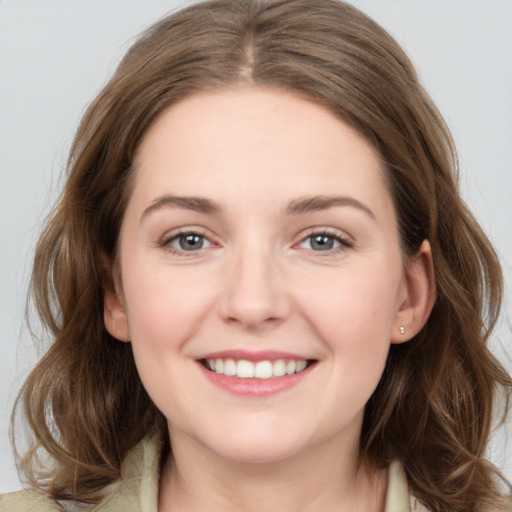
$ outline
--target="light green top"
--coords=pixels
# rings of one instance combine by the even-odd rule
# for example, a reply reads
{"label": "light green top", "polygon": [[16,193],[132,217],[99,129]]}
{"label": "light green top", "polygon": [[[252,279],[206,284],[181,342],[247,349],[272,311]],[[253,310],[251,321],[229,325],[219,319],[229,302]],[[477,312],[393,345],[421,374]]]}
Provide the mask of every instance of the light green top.
{"label": "light green top", "polygon": [[[157,512],[158,489],[160,468],[160,444],[153,438],[146,438],[129,452],[122,465],[122,479],[109,485],[106,489],[105,497],[100,504],[80,506],[56,502],[38,492],[26,490],[4,495],[0,500],[0,512],[61,512],[65,511],[96,512]],[[385,512],[425,512],[424,508],[417,504],[414,499],[410,499],[405,474],[400,463],[394,461],[389,468],[388,486]]]}

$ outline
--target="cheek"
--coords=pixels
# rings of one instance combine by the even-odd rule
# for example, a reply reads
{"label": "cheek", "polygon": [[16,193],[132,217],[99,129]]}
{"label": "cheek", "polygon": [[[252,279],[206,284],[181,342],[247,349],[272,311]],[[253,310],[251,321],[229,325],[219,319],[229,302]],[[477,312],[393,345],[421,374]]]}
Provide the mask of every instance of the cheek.
{"label": "cheek", "polygon": [[[356,362],[358,366],[365,362],[383,364],[389,348],[392,324],[396,313],[396,299],[400,278],[400,271],[391,271],[387,274],[374,270],[351,268],[349,272],[342,271],[328,280],[312,283],[300,296],[300,303],[303,314],[335,357]],[[382,270],[383,266],[375,266]]]}
{"label": "cheek", "polygon": [[[214,301],[211,288],[200,284],[206,282],[197,271],[195,277],[187,272],[177,272],[165,267],[148,269],[138,265],[130,269],[126,268],[126,278],[124,288],[127,305],[129,326],[134,357],[138,372],[145,388],[158,408],[169,418],[173,417],[175,411],[181,411],[186,417],[189,413],[187,406],[192,399],[193,391],[188,385],[191,360],[187,357],[190,343]],[[179,389],[179,393],[171,392]]]}
{"label": "cheek", "polygon": [[181,345],[192,336],[214,301],[212,288],[203,284],[208,282],[207,276],[203,276],[201,272],[174,271],[164,266],[157,268],[147,269],[140,266],[126,270],[127,277],[124,287],[127,304],[128,317],[130,332],[135,349],[137,345],[142,344],[147,348],[167,347]]}
{"label": "cheek", "polygon": [[296,295],[302,318],[308,322],[305,326],[322,345],[325,353],[323,360],[325,370],[320,373],[322,394],[314,399],[313,414],[320,417],[327,411],[325,427],[327,433],[337,432],[341,424],[348,424],[356,418],[362,419],[364,408],[376,388],[384,370],[390,346],[390,334],[395,311],[396,292],[400,281],[400,269],[393,273],[392,267],[388,267],[389,274],[378,271],[387,267],[380,265],[374,270],[354,266],[349,269],[340,269],[336,273],[330,272],[329,279],[311,279]]}

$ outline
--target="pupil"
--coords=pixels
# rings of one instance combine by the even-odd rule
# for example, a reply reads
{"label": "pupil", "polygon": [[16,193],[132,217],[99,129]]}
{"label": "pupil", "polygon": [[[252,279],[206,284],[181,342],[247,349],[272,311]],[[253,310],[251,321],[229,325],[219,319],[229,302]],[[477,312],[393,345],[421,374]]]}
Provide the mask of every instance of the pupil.
{"label": "pupil", "polygon": [[198,235],[194,234],[186,235],[180,237],[179,243],[181,249],[186,250],[191,250],[200,249],[202,246],[202,237]]}
{"label": "pupil", "polygon": [[312,247],[313,249],[323,251],[332,249],[334,244],[334,240],[330,236],[322,235],[318,235],[313,238],[312,243]]}

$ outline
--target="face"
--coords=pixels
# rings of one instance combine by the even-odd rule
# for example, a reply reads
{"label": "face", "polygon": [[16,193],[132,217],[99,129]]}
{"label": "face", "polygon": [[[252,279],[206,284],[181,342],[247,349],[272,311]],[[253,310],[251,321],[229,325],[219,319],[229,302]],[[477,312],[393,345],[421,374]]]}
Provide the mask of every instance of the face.
{"label": "face", "polygon": [[222,457],[242,461],[264,461],[287,458],[329,441],[357,445],[365,405],[381,377],[391,342],[406,341],[399,325],[412,320],[410,282],[402,260],[394,208],[377,155],[364,138],[325,109],[288,92],[239,87],[228,91],[197,94],[167,109],[146,134],[136,160],[133,187],[120,233],[120,298],[114,293],[107,294],[105,316],[107,328],[118,339],[131,342],[139,374],[150,396],[168,420],[172,443],[184,438]]}

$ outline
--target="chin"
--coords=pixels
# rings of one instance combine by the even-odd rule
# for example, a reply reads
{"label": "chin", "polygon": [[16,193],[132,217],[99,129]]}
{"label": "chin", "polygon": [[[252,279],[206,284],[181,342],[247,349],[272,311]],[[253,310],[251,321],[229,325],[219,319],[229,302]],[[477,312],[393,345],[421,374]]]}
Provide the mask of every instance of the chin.
{"label": "chin", "polygon": [[255,428],[243,430],[238,428],[235,432],[225,428],[220,436],[210,437],[204,445],[221,458],[235,462],[244,463],[271,463],[286,460],[306,450],[309,443],[298,435],[294,436],[290,430],[284,431],[272,427],[259,429]]}
{"label": "chin", "polygon": [[248,442],[243,446],[231,446],[224,449],[220,447],[215,451],[219,457],[234,462],[246,464],[262,464],[278,462],[286,460],[297,454],[298,450],[291,447],[287,447],[274,443],[252,443]]}

